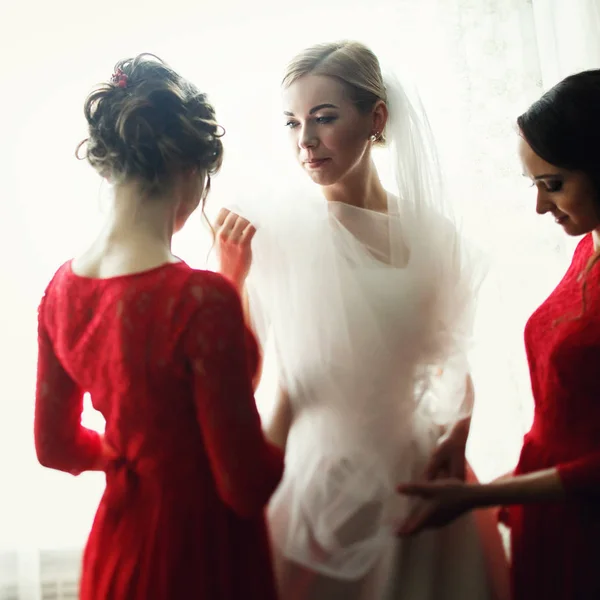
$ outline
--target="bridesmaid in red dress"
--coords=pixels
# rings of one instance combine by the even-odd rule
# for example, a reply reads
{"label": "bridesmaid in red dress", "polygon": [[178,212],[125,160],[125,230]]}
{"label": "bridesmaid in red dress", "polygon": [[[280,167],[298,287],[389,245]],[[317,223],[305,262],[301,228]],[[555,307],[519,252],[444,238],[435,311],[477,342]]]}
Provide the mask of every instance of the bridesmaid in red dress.
{"label": "bridesmaid in red dress", "polygon": [[[282,453],[265,440],[252,394],[259,360],[257,345],[245,325],[240,298],[231,283],[218,274],[192,269],[171,253],[171,237],[204,201],[222,159],[221,131],[206,96],[155,57],[144,55],[118,63],[111,81],[99,87],[86,99],[85,114],[88,122],[87,159],[100,175],[114,183],[114,205],[103,233],[83,255],[63,265],[50,282],[39,308],[39,355],[34,437],[40,463],[76,475],[86,470],[106,471],[106,486],[84,554],[80,597],[84,600],[183,600],[189,598],[212,600],[276,600],[263,510],[283,473]],[[106,420],[105,437],[81,426],[82,398],[87,391]]]}
{"label": "bridesmaid in red dress", "polygon": [[525,173],[537,188],[537,213],[551,214],[568,236],[584,236],[576,249],[570,268],[551,295],[530,318],[525,329],[525,339],[535,405],[534,425],[526,436],[517,468],[513,474],[486,485],[468,485],[452,480],[429,484],[402,486],[400,492],[427,498],[426,508],[405,524],[402,533],[409,534],[424,527],[440,525],[471,509],[495,505],[506,506],[500,513],[512,532],[512,584],[514,600],[598,600],[600,596],[600,86],[600,70],[592,70],[569,76],[548,92],[518,119],[520,134],[520,153]]}

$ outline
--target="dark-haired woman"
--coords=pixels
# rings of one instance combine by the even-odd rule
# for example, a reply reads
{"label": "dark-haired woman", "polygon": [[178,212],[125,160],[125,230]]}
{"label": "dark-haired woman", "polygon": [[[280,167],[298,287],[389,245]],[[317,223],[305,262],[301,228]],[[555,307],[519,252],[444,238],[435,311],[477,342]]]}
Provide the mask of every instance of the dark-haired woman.
{"label": "dark-haired woman", "polygon": [[[77,475],[86,470],[106,471],[106,486],[84,554],[80,597],[85,600],[175,600],[191,598],[218,600],[276,599],[263,511],[284,470],[281,452],[265,440],[254,401],[252,381],[258,362],[257,344],[245,327],[240,299],[232,284],[218,274],[192,269],[171,253],[171,237],[205,200],[211,178],[222,162],[222,146],[213,108],[202,93],[155,57],[144,55],[118,63],[111,80],[92,93],[84,104],[89,130],[85,153],[93,168],[114,184],[114,204],[103,233],[84,254],[60,267],[50,283],[39,308],[39,356],[34,439],[41,464]],[[104,437],[81,426],[82,398],[87,391],[107,422]]]}
{"label": "dark-haired woman", "polygon": [[512,532],[512,580],[514,600],[597,600],[600,596],[600,269],[597,264],[600,254],[600,70],[592,70],[569,76],[548,92],[517,120],[520,133],[520,153],[525,173],[537,188],[537,213],[551,215],[569,236],[584,236],[577,247],[570,267],[559,285],[527,322],[525,336],[535,407],[534,425],[525,437],[519,463],[513,475],[486,485],[469,485],[453,480],[400,487],[402,492],[429,498],[427,514],[416,515],[406,523],[403,532],[408,535],[424,527],[444,524],[465,511],[486,506],[506,506],[502,513]]}

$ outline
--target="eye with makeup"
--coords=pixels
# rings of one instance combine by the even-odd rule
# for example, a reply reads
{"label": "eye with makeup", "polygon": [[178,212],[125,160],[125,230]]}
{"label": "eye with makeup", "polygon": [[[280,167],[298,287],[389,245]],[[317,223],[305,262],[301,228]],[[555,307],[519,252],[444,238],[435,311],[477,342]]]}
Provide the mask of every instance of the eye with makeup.
{"label": "eye with makeup", "polygon": [[[314,118],[314,120],[317,124],[322,125],[330,124],[336,121],[338,118],[337,116],[329,115],[325,115],[323,116],[319,116]],[[292,120],[287,120],[284,126],[293,129],[295,128],[300,124],[296,121]]]}
{"label": "eye with makeup", "polygon": [[553,179],[551,180],[539,180],[532,183],[532,187],[533,186],[540,184],[544,186],[545,190],[550,193],[555,193],[561,191],[563,187],[563,181],[559,179]]}
{"label": "eye with makeup", "polygon": [[561,191],[563,187],[563,181],[559,179],[553,179],[555,180],[550,180],[543,182],[546,186],[547,191],[552,193]]}
{"label": "eye with makeup", "polygon": [[324,116],[320,116],[315,119],[315,121],[319,124],[327,124],[332,123],[337,120],[337,117],[332,115],[326,116],[328,115]]}
{"label": "eye with makeup", "polygon": [[545,178],[535,178],[533,182],[531,183],[531,187],[542,185],[547,192],[552,193],[560,192],[563,188],[563,180],[559,178],[551,178],[553,179]]}

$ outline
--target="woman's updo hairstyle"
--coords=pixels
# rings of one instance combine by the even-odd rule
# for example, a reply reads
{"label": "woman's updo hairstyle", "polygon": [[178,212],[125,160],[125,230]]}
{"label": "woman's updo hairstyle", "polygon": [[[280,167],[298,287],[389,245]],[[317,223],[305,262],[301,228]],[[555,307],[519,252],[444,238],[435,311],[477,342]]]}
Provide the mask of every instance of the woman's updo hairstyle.
{"label": "woman's updo hairstyle", "polygon": [[[216,122],[215,112],[207,97],[158,58],[150,54],[140,54],[134,58],[119,61],[109,82],[99,85],[86,99],[84,109],[89,129],[88,138],[77,147],[78,158],[86,158],[99,174],[115,184],[134,179],[149,197],[167,192],[177,175],[190,170],[197,170],[199,175],[205,177],[204,199],[210,188],[210,177],[218,171],[222,163],[223,149],[221,138],[225,131]],[[85,144],[85,156],[79,156],[79,151]]]}

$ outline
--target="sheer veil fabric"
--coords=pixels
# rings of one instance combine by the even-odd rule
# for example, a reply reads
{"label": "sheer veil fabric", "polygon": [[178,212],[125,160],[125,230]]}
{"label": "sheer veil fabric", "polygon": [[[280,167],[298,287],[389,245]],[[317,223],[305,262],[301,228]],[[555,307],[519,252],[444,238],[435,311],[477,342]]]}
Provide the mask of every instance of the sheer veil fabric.
{"label": "sheer veil fabric", "polygon": [[[385,78],[390,117],[385,131],[397,187],[389,192],[386,213],[326,201],[314,185],[298,184],[268,199],[242,202],[230,207],[253,222],[258,229],[253,244],[253,265],[248,284],[252,320],[263,346],[269,335],[273,338],[280,383],[289,394],[294,416],[287,443],[285,476],[270,505],[269,518],[284,598],[335,598],[375,600],[386,597],[423,599],[468,598],[463,583],[444,596],[436,586],[453,587],[434,571],[442,553],[441,542],[449,533],[427,533],[412,541],[400,542],[394,535],[395,527],[412,507],[394,492],[397,484],[420,476],[442,429],[472,409],[464,403],[468,352],[480,271],[478,258],[459,233],[452,211],[444,200],[433,138],[425,114],[393,76]],[[474,520],[468,517],[457,524],[456,548],[471,565],[454,570],[461,578],[466,568],[478,599],[491,598]]]}

